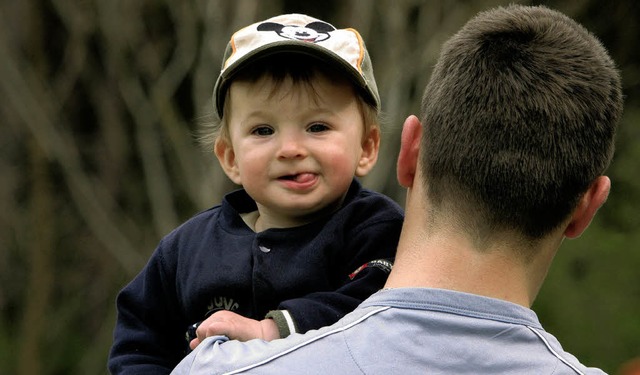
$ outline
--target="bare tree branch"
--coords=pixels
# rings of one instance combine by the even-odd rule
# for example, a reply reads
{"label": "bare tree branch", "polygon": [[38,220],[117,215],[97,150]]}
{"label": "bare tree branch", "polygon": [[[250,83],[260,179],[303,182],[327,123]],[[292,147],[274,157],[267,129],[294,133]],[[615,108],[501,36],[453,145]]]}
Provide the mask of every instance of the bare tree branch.
{"label": "bare tree branch", "polygon": [[9,103],[20,117],[23,125],[27,127],[50,160],[56,160],[60,165],[68,182],[69,189],[76,206],[105,248],[120,262],[121,266],[130,273],[136,272],[143,263],[143,259],[118,228],[114,225],[114,221],[96,198],[89,180],[82,169],[76,147],[68,134],[58,130],[53,124],[54,119],[61,119],[60,111],[55,109],[60,107],[55,105],[56,101],[49,92],[36,77],[27,64],[22,64],[21,69],[17,68],[17,63],[7,47],[5,39],[0,35],[0,55],[5,57],[0,60],[0,88],[4,91]]}

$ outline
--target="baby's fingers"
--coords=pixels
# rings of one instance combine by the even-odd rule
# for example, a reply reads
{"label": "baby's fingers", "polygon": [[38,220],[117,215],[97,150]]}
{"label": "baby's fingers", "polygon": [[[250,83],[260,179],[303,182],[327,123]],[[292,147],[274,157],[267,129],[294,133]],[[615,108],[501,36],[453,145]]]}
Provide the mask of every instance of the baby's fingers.
{"label": "baby's fingers", "polygon": [[206,338],[211,336],[222,335],[228,336],[229,326],[228,322],[220,321],[215,321],[210,319],[206,319],[196,330],[197,339],[200,342]]}
{"label": "baby's fingers", "polygon": [[193,350],[201,343],[200,339],[196,338],[192,340],[191,340],[189,344],[190,349]]}

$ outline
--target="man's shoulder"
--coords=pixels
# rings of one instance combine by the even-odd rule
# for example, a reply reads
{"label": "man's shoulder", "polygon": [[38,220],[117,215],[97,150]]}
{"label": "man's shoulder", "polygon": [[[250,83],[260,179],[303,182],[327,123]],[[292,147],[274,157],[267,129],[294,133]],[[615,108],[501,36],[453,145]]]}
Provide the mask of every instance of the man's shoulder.
{"label": "man's shoulder", "polygon": [[[268,342],[261,340],[253,340],[246,342],[231,340],[221,336],[207,338],[187,357],[174,370],[173,374],[249,373],[254,374],[301,374],[352,373],[359,367],[349,353],[349,349],[343,336],[344,333],[364,322],[369,317],[387,309],[386,307],[375,306],[364,309],[358,309],[347,315],[336,324],[316,330],[309,331],[305,334],[293,334],[284,339]],[[318,360],[318,353],[322,353],[324,360]]]}

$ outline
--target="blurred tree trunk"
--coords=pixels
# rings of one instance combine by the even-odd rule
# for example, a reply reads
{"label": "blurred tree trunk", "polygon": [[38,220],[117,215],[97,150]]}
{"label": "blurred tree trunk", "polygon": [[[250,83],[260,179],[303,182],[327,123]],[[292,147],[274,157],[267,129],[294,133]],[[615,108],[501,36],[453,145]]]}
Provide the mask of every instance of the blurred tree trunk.
{"label": "blurred tree trunk", "polygon": [[29,144],[30,173],[32,185],[30,191],[30,221],[26,241],[28,251],[28,278],[23,297],[24,313],[20,331],[19,341],[20,347],[18,374],[26,375],[39,374],[43,373],[42,358],[43,342],[41,338],[47,327],[50,297],[54,280],[53,272],[54,268],[51,259],[54,248],[54,233],[55,229],[53,192],[51,188],[48,165],[40,147],[32,140]]}

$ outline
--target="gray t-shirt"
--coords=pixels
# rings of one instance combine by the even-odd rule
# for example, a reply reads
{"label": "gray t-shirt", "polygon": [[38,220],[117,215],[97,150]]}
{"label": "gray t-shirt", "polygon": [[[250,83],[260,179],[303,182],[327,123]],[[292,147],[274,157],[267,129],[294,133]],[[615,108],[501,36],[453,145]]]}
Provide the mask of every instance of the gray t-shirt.
{"label": "gray t-shirt", "polygon": [[515,304],[497,299],[440,289],[418,288],[381,290],[366,300],[354,311],[332,326],[270,342],[255,339],[248,342],[229,341],[221,336],[208,338],[177,366],[173,374],[365,374],[555,374],[604,374],[598,369],[585,367],[572,355],[564,351],[556,338],[543,329],[534,311]]}

